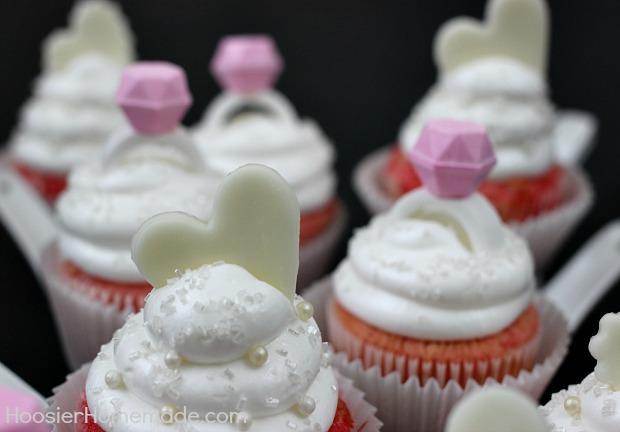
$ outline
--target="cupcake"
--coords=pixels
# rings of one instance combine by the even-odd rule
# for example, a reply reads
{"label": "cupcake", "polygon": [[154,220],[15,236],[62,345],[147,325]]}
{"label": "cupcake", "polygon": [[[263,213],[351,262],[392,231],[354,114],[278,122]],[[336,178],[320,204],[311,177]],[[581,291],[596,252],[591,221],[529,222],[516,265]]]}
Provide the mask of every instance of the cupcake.
{"label": "cupcake", "polygon": [[282,60],[271,37],[264,35],[225,36],[219,43],[211,63],[211,71],[224,90],[208,107],[202,119],[192,129],[193,135],[205,157],[208,167],[223,179],[229,172],[247,163],[260,163],[274,168],[290,183],[298,198],[301,210],[299,287],[304,287],[311,281],[322,275],[331,263],[332,252],[338,244],[346,224],[345,209],[336,193],[337,179],[334,169],[335,148],[313,120],[300,119],[291,103],[272,87],[282,68]]}
{"label": "cupcake", "polygon": [[358,229],[349,243],[347,258],[337,267],[329,282],[333,293],[326,310],[328,337],[337,353],[335,363],[345,375],[351,377],[378,409],[378,415],[388,430],[410,430],[441,431],[449,408],[467,391],[493,382],[519,388],[539,397],[566,352],[568,332],[560,312],[549,303],[535,296],[534,264],[526,242],[503,223],[494,207],[475,189],[495,163],[491,146],[482,126],[456,120],[435,120],[427,125],[412,155],[425,186],[405,195],[386,213],[375,216],[367,227]]}
{"label": "cupcake", "polygon": [[620,430],[620,366],[618,362],[618,352],[620,345],[620,313],[608,313],[601,318],[598,334],[591,339],[589,345],[590,352],[597,362],[593,372],[587,375],[581,383],[567,387],[569,388],[553,395],[548,403],[541,408],[542,413],[551,431],[576,432],[584,431],[601,432],[608,432]]}
{"label": "cupcake", "polygon": [[[65,412],[78,408],[88,413],[73,424],[56,424],[55,431],[212,431],[339,431],[378,430],[379,424],[372,414],[373,410],[345,380],[342,386],[330,364],[330,355],[312,316],[312,306],[294,293],[298,263],[299,207],[294,193],[281,176],[272,169],[258,165],[247,165],[235,171],[222,182],[215,200],[213,218],[207,223],[180,212],[156,215],[142,226],[133,239],[132,257],[143,275],[154,287],[141,311],[129,318],[110,343],[104,345],[95,360],[54,391],[50,412]],[[125,421],[132,415],[140,416],[135,422]]]}
{"label": "cupcake", "polygon": [[[465,18],[457,18],[447,23],[438,31],[434,46],[434,58],[439,70],[438,81],[414,108],[402,125],[395,144],[366,159],[356,169],[355,184],[361,198],[372,212],[385,210],[402,194],[421,186],[421,181],[408,160],[408,154],[417,141],[424,126],[431,119],[449,118],[475,122],[486,127],[497,157],[497,164],[480,186],[480,192],[492,202],[504,222],[511,224],[530,244],[538,267],[544,266],[576,224],[585,214],[592,202],[592,187],[576,162],[570,165],[556,153],[556,148],[584,147],[591,142],[595,127],[590,115],[562,117],[549,100],[545,79],[548,45],[548,10],[543,0],[489,0],[484,24]],[[586,134],[565,134],[567,119],[578,130],[587,129]]]}
{"label": "cupcake", "polygon": [[131,259],[130,252],[131,239],[142,223],[151,216],[167,211],[183,211],[204,219],[210,216],[215,182],[204,165],[200,154],[179,121],[191,103],[184,71],[178,66],[163,62],[140,62],[130,66],[124,71],[117,98],[131,125],[117,131],[95,159],[75,166],[70,173],[68,187],[56,202],[56,216],[59,224],[57,239],[43,253],[43,275],[66,357],[72,369],[92,359],[99,349],[123,323],[128,314],[139,311],[152,287],[142,276]]}
{"label": "cupcake", "polygon": [[43,43],[43,72],[35,83],[33,95],[25,104],[20,113],[18,123],[10,139],[8,154],[9,162],[18,173],[46,200],[53,202],[66,185],[67,174],[74,164],[93,158],[101,148],[111,133],[124,123],[124,117],[113,100],[123,68],[135,58],[134,43],[128,22],[117,5],[106,0],[83,0],[76,3],[69,18],[69,27],[52,33]]}

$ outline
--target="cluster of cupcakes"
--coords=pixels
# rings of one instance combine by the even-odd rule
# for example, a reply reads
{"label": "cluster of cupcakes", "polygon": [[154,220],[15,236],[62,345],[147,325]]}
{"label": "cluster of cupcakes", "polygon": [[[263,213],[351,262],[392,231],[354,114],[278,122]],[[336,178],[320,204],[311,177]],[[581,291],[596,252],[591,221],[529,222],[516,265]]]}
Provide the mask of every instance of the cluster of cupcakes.
{"label": "cluster of cupcakes", "polygon": [[[286,97],[273,88],[284,65],[273,39],[265,35],[230,36],[220,40],[210,70],[223,89],[196,125],[186,129],[180,122],[192,102],[183,68],[167,62],[133,62],[133,39],[118,8],[103,0],[79,2],[71,21],[77,33],[58,33],[46,45],[46,73],[24,111],[10,148],[9,162],[55,210],[58,234],[43,254],[43,279],[71,374],[50,399],[52,412],[89,412],[75,422],[54,424],[56,432],[215,431],[366,431],[383,430],[456,431],[473,416],[452,409],[472,392],[499,386],[539,399],[566,354],[570,332],[558,307],[536,292],[536,274],[592,203],[592,191],[580,167],[563,165],[554,157],[554,109],[547,98],[544,77],[547,55],[548,12],[542,0],[490,0],[484,30],[461,21],[450,22],[438,32],[435,50],[441,78],[404,124],[397,143],[359,171],[355,181],[362,198],[376,215],[349,240],[346,258],[322,281],[347,224],[347,209],[337,193],[334,146],[314,121],[300,118]],[[554,424],[582,425],[583,401],[609,410],[612,403],[595,396],[603,391],[615,405],[615,368],[599,367],[599,374],[553,399],[544,410]],[[44,122],[45,113],[60,117],[77,108],[84,118]],[[236,413],[228,422],[209,422],[209,413]],[[145,422],[122,421],[129,412],[148,416]],[[111,28],[105,42],[91,32]],[[604,352],[609,346],[593,341],[594,352]],[[512,78],[501,83],[492,78],[498,74]],[[75,132],[63,123],[77,124]]]}

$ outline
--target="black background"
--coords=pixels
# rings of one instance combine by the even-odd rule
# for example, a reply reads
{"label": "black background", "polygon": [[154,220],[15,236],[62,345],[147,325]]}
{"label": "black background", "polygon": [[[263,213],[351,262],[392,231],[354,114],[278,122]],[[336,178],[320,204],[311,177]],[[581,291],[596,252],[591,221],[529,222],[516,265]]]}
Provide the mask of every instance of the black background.
{"label": "black background", "polygon": [[[120,2],[136,36],[139,58],[168,60],[186,68],[195,103],[184,120],[188,126],[197,121],[207,104],[220,90],[206,69],[219,37],[235,33],[272,33],[287,64],[276,87],[291,100],[302,116],[313,117],[333,140],[338,152],[339,191],[351,211],[350,228],[366,224],[369,218],[351,189],[350,178],[353,167],[367,153],[394,140],[399,127],[415,103],[435,80],[436,74],[430,49],[436,28],[455,15],[482,16],[484,0],[389,1],[365,0],[300,1],[168,0],[134,0]],[[549,2],[552,20],[550,55],[548,75],[552,101],[559,107],[578,108],[594,113],[600,121],[598,144],[584,165],[598,194],[595,206],[559,254],[546,275],[550,277],[585,240],[607,222],[620,216],[617,175],[620,170],[620,106],[617,82],[620,76],[620,2],[616,0],[553,0]],[[63,381],[66,371],[45,300],[33,275],[8,233],[0,226],[0,360],[46,396]],[[0,11],[0,143],[6,142],[17,119],[18,110],[30,94],[33,80],[40,72],[40,42],[52,29],[64,26],[73,1],[1,0]],[[546,402],[550,394],[580,380],[595,367],[587,348],[588,339],[597,332],[599,318],[606,312],[620,312],[619,282],[591,313],[574,336],[569,355],[541,401]],[[338,258],[346,253],[343,245]]]}

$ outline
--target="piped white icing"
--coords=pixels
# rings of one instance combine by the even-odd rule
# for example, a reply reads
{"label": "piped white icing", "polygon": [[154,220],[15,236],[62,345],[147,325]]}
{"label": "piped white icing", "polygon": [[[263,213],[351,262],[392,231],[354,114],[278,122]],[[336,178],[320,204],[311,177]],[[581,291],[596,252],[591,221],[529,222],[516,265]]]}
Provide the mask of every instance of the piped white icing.
{"label": "piped white icing", "polygon": [[476,194],[464,199],[452,200],[433,197],[426,190],[419,190],[404,196],[388,213],[374,217],[368,226],[357,230],[349,244],[348,255],[334,273],[334,291],[339,304],[368,323],[396,334],[429,340],[448,340],[467,339],[489,335],[502,330],[518,317],[531,301],[535,284],[532,258],[525,242],[502,224],[495,210],[481,195]]}
{"label": "piped white icing", "polygon": [[[86,384],[86,393],[89,407],[104,430],[118,432],[187,430],[198,431],[243,431],[238,424],[210,422],[183,422],[172,425],[162,424],[159,417],[162,406],[172,406],[177,411],[194,413],[202,419],[208,414],[245,412],[252,419],[249,431],[275,431],[279,430],[326,431],[332,423],[338,396],[334,375],[325,360],[320,333],[313,318],[302,321],[295,312],[295,306],[282,293],[255,278],[239,266],[221,263],[187,271],[147,297],[144,311],[132,316],[93,362]],[[106,422],[115,413],[148,413],[151,420],[140,424],[126,424],[122,421]],[[266,362],[260,366],[253,365],[245,355],[257,342],[269,352]],[[309,396],[317,405],[308,417],[299,413],[296,405]],[[109,371],[120,371],[123,385],[107,385],[105,378]],[[175,351],[181,360],[171,365],[166,363],[166,354]],[[196,361],[189,361],[184,354],[195,356]]]}
{"label": "piped white icing", "polygon": [[[193,128],[193,135],[200,147],[209,168],[223,177],[235,169],[248,163],[259,163],[273,168],[285,178],[297,195],[302,213],[321,207],[334,196],[337,179],[333,168],[335,153],[332,145],[315,122],[305,119],[299,119],[295,110],[286,98],[274,90],[265,90],[249,94],[230,92],[224,92],[213,101],[199,124]],[[242,111],[244,107],[250,107],[255,110]],[[240,109],[242,113],[235,115]]]}
{"label": "piped white icing", "polygon": [[454,70],[443,74],[402,125],[398,139],[403,150],[407,152],[414,146],[425,123],[430,119],[451,118],[476,122],[486,127],[498,162],[489,175],[493,180],[517,175],[533,176],[545,172],[554,160],[552,148],[554,117],[554,109],[548,99],[546,84],[540,73],[515,60],[500,56],[484,58],[465,64]]}
{"label": "piped white icing", "polygon": [[[567,390],[563,390],[553,395],[550,401],[540,409],[551,431],[574,432],[606,432],[620,430],[620,391],[613,391],[609,385],[598,380],[592,372],[579,384],[569,386]],[[578,398],[579,412],[572,416],[565,407],[566,400],[571,397]]]}
{"label": "piped white icing", "polygon": [[17,127],[11,140],[11,150],[14,157],[28,164],[49,172],[66,173],[75,163],[93,158],[112,132],[117,129],[125,122],[124,117],[114,100],[114,95],[119,84],[123,66],[97,54],[88,54],[74,60],[67,68],[55,73],[44,75],[37,80],[33,96],[22,109]]}
{"label": "piped white icing", "polygon": [[[77,165],[70,173],[68,189],[59,197],[56,208],[60,227],[58,242],[61,254],[66,259],[73,262],[89,274],[111,280],[130,282],[140,282],[144,280],[131,258],[131,239],[145,220],[156,214],[168,211],[183,211],[204,220],[208,219],[211,213],[213,196],[216,182],[206,169],[200,169],[193,157],[170,145],[170,141],[187,139],[186,135],[176,132],[159,136],[136,136],[131,139],[132,148],[125,152],[117,153],[108,164],[103,164],[99,159]],[[118,136],[126,137],[127,131],[120,131]],[[118,142],[112,138],[111,143]]]}
{"label": "piped white icing", "polygon": [[551,399],[541,410],[553,432],[557,430],[564,432],[603,432],[620,430],[620,366],[618,362],[620,334],[620,313],[607,313],[600,320],[598,333],[590,341],[588,347],[592,355],[597,361],[594,372],[588,375],[580,384],[569,386],[567,390],[561,391],[553,395]]}

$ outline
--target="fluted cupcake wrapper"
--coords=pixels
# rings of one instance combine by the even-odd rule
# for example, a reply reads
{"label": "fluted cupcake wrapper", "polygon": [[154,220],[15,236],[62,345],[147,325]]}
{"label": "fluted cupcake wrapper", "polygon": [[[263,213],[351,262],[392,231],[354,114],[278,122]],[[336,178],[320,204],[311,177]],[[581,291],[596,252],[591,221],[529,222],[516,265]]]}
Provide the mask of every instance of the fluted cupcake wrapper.
{"label": "fluted cupcake wrapper", "polygon": [[299,271],[297,280],[299,289],[302,290],[324,275],[331,265],[334,258],[334,254],[339,245],[347,225],[348,219],[348,213],[343,203],[339,203],[337,211],[328,228],[322,233],[315,238],[309,241],[300,247],[299,267]]}
{"label": "fluted cupcake wrapper", "polygon": [[66,361],[71,370],[75,370],[84,363],[92,361],[99,351],[102,345],[110,341],[115,331],[123,325],[129,315],[135,312],[134,308],[139,296],[144,297],[144,292],[138,292],[134,295],[119,295],[111,296],[81,282],[69,279],[61,272],[61,261],[56,244],[52,244],[44,251],[42,263],[43,271],[43,280]]}
{"label": "fluted cupcake wrapper", "polygon": [[[439,432],[443,430],[446,418],[452,407],[465,395],[474,390],[483,386],[504,386],[518,389],[538,399],[542,394],[563,360],[568,348],[569,336],[566,322],[561,313],[556,307],[542,296],[537,296],[535,302],[542,321],[542,338],[536,358],[536,363],[532,370],[523,370],[516,377],[506,376],[501,383],[490,377],[482,384],[469,379],[464,387],[454,381],[450,381],[443,386],[435,379],[428,379],[423,386],[416,377],[411,377],[403,383],[399,373],[395,372],[383,375],[379,366],[365,368],[360,359],[349,361],[345,353],[336,353],[333,358],[333,365],[345,375],[353,379],[356,386],[365,393],[366,399],[378,408],[377,415],[384,424],[383,430],[389,432],[407,432],[412,431]],[[325,278],[308,289],[304,296],[305,300],[312,302],[316,311],[314,318],[324,333],[324,340],[330,341],[330,335],[326,331],[326,318],[325,309],[331,295],[331,279]]]}
{"label": "fluted cupcake wrapper", "polygon": [[530,369],[536,362],[536,358],[543,332],[538,332],[535,337],[522,346],[516,348],[502,357],[471,362],[456,361],[452,362],[425,361],[402,354],[386,351],[368,344],[365,340],[359,338],[348,330],[339,320],[334,310],[334,301],[332,297],[328,302],[327,330],[330,342],[353,359],[360,359],[364,368],[379,366],[383,374],[395,372],[401,376],[416,375],[423,386],[431,379],[436,380],[439,386],[443,388],[451,379],[463,384],[471,379],[481,382],[491,377],[499,381],[506,375],[514,375],[523,369]]}
{"label": "fluted cupcake wrapper", "polygon": [[[354,432],[377,432],[381,429],[382,423],[375,415],[376,409],[364,397],[364,393],[355,387],[351,379],[335,371],[339,389],[339,397],[344,400],[352,416],[355,425]],[[66,381],[53,390],[53,394],[48,400],[49,407],[48,412],[53,413],[57,419],[64,413],[77,413],[77,402],[81,399],[90,366],[88,362],[76,371],[68,375]],[[74,432],[74,424],[70,422],[57,421],[53,426],[52,432]]]}
{"label": "fluted cupcake wrapper", "polygon": [[534,257],[537,269],[544,269],[577,225],[593,205],[594,199],[593,187],[582,169],[573,167],[565,170],[566,174],[567,188],[569,192],[569,197],[563,204],[556,208],[519,223],[511,223],[510,225],[518,234],[526,239]]}
{"label": "fluted cupcake wrapper", "polygon": [[[564,203],[554,209],[522,222],[509,224],[516,232],[527,240],[534,257],[537,269],[543,269],[547,265],[578,223],[586,214],[593,204],[594,198],[594,191],[586,175],[580,167],[565,167],[568,196]],[[395,201],[382,189],[381,182],[384,166],[390,150],[389,146],[380,149],[366,156],[356,167],[353,174],[353,186],[359,198],[371,214],[377,214],[388,210]]]}

